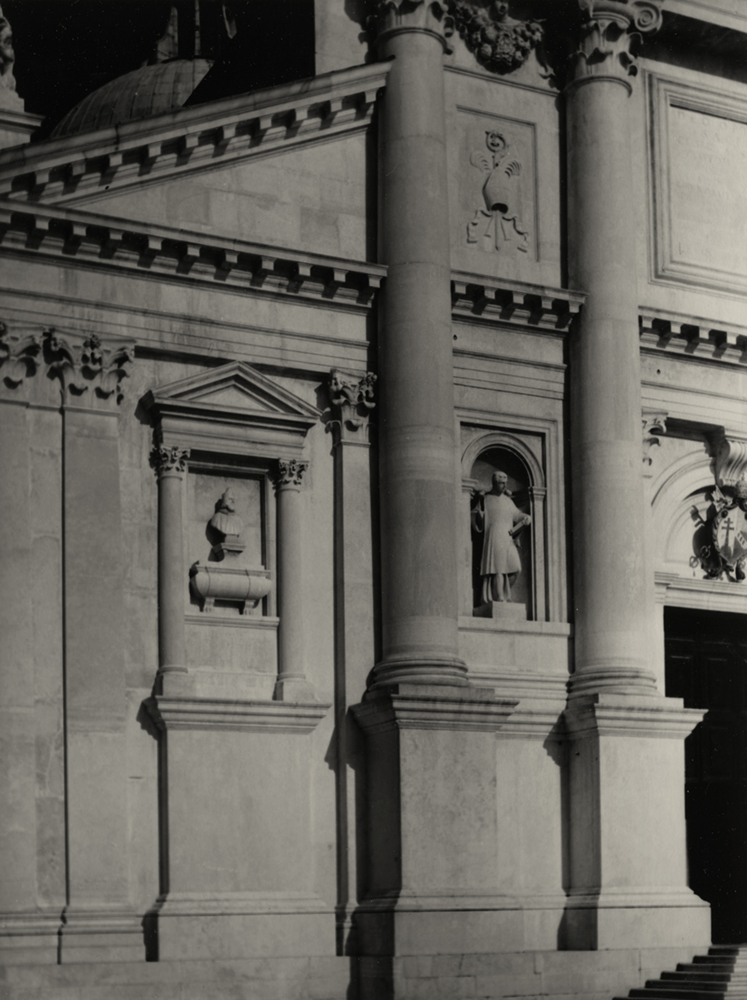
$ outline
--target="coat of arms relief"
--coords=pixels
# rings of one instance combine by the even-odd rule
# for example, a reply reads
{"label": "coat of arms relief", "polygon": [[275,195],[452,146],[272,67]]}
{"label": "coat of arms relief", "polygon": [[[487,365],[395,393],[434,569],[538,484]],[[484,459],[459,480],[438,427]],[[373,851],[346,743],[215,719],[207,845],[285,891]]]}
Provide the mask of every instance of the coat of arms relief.
{"label": "coat of arms relief", "polygon": [[700,566],[708,579],[725,579],[734,582],[742,582],[746,577],[745,566],[747,562],[747,448],[747,443],[724,439],[716,453],[715,460],[716,482],[706,495],[711,504],[704,520],[696,508],[692,517],[698,522],[694,547],[696,551],[690,561],[693,568]]}

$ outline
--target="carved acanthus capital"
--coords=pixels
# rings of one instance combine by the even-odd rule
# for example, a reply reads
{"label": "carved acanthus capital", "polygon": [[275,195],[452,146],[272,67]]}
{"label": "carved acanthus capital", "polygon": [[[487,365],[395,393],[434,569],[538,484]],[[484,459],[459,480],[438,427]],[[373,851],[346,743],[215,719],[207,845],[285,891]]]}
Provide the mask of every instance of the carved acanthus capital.
{"label": "carved acanthus capital", "polygon": [[0,321],[0,374],[6,387],[15,390],[25,379],[34,375],[39,367],[42,348],[41,336],[35,333],[23,332],[12,330],[4,323]]}
{"label": "carved acanthus capital", "polygon": [[376,14],[370,20],[370,28],[376,35],[379,45],[394,34],[404,32],[422,32],[436,36],[441,42],[445,51],[449,49],[447,40],[454,32],[454,21],[449,13],[447,5],[439,0],[380,0]]}
{"label": "carved acanthus capital", "polygon": [[653,445],[660,445],[660,437],[666,433],[666,421],[668,414],[661,412],[652,412],[642,414],[642,435],[643,451],[642,458],[645,465],[651,466],[653,459],[650,453]]}
{"label": "carved acanthus capital", "polygon": [[524,64],[533,50],[542,44],[544,32],[542,24],[534,20],[520,21],[509,16],[509,3],[501,0],[448,0],[448,7],[461,36],[467,47],[484,67],[493,72],[503,74],[510,73]]}
{"label": "carved acanthus capital", "polygon": [[278,491],[290,488],[298,490],[303,486],[303,477],[309,465],[309,461],[294,459],[279,459],[278,466],[275,482],[276,487]]}
{"label": "carved acanthus capital", "polygon": [[592,77],[616,77],[624,81],[637,73],[636,47],[642,40],[642,35],[653,33],[658,30],[662,23],[661,0],[578,0],[583,16],[580,44],[572,59],[572,78],[576,81]]}
{"label": "carved acanthus capital", "polygon": [[103,339],[95,334],[59,333],[53,328],[44,333],[44,355],[51,374],[58,376],[62,384],[64,399],[77,400],[89,390],[93,391],[87,398],[119,402],[122,397],[120,383],[128,373],[124,367],[134,361],[134,344],[130,342],[113,342]]}
{"label": "carved acanthus capital", "polygon": [[335,419],[328,421],[327,428],[333,432],[337,443],[353,441],[367,443],[367,432],[371,410],[375,407],[374,387],[377,377],[374,373],[367,372],[363,378],[356,380],[338,370],[332,370],[328,389],[331,407]]}
{"label": "carved acanthus capital", "polygon": [[158,444],[152,448],[150,459],[151,466],[159,477],[166,475],[183,475],[187,467],[187,462],[190,456],[190,450],[175,445],[169,446]]}

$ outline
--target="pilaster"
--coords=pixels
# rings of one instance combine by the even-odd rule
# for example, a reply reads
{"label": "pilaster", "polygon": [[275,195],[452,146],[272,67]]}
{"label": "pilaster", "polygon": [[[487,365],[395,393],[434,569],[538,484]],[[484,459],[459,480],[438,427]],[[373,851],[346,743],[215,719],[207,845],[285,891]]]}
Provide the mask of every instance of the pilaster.
{"label": "pilaster", "polygon": [[361,800],[363,748],[361,735],[349,712],[350,705],[358,702],[365,692],[368,675],[376,657],[375,576],[372,536],[373,519],[371,491],[375,477],[371,470],[370,417],[374,410],[376,375],[369,372],[361,377],[334,370],[330,374],[328,390],[331,418],[326,425],[333,437],[334,462],[335,582],[335,720],[337,744],[336,792],[337,798],[337,858],[338,888],[337,899],[338,953],[355,953],[356,943],[353,937],[352,914],[361,891],[358,852],[358,828],[362,820]]}

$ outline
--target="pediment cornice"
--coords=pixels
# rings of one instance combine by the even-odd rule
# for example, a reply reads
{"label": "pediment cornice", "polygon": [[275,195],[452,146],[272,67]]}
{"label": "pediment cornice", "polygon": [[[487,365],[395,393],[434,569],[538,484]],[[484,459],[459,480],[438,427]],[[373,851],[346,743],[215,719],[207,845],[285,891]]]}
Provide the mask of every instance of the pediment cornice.
{"label": "pediment cornice", "polygon": [[385,86],[389,64],[384,62],[328,73],[316,77],[88,133],[17,147],[0,153],[0,195],[14,201],[53,204],[79,202],[115,191],[258,156],[364,129],[369,125],[379,90]]}

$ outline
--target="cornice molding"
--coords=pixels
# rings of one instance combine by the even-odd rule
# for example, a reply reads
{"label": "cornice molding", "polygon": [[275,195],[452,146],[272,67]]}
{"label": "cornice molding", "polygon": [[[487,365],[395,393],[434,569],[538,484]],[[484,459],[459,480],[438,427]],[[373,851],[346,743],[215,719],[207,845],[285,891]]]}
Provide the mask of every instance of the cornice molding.
{"label": "cornice molding", "polygon": [[536,327],[547,330],[566,331],[572,319],[578,312],[586,297],[585,293],[513,281],[489,278],[481,275],[458,271],[452,271],[452,313],[454,317],[499,321],[513,325]]}
{"label": "cornice molding", "polygon": [[68,264],[123,269],[149,275],[228,286],[253,292],[287,295],[294,298],[323,300],[337,306],[369,308],[386,274],[385,265],[343,259],[227,238],[213,237],[200,232],[136,222],[65,208],[17,205],[0,199],[0,237],[4,249],[17,253],[49,257]]}
{"label": "cornice molding", "polygon": [[188,697],[156,696],[145,700],[144,705],[158,727],[162,731],[185,730],[209,730],[281,733],[300,735],[311,733],[326,714],[331,705],[319,703],[306,704],[269,701],[265,702],[210,699]]}
{"label": "cornice molding", "polygon": [[0,193],[17,201],[52,202],[79,200],[102,193],[105,184],[107,195],[133,184],[148,183],[258,155],[368,127],[379,90],[385,86],[389,67],[388,63],[374,63],[272,88],[105,129],[0,152]]}
{"label": "cornice molding", "polygon": [[741,366],[747,365],[747,327],[735,324],[723,324],[716,321],[655,309],[639,309],[639,327],[641,348],[651,351],[661,351],[709,361]]}

